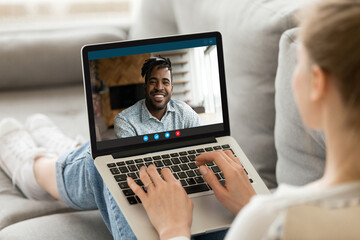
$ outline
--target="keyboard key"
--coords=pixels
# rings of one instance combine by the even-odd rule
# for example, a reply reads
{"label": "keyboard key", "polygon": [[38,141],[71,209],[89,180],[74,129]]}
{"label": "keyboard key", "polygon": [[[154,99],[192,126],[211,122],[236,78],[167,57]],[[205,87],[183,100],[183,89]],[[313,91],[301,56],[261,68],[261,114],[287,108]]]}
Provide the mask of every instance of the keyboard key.
{"label": "keyboard key", "polygon": [[158,168],[156,169],[159,175],[161,175],[161,168]]}
{"label": "keyboard key", "polygon": [[127,197],[127,199],[130,205],[133,205],[138,203],[135,197]]}
{"label": "keyboard key", "polygon": [[135,180],[136,179],[139,177],[133,172],[130,173],[128,173],[127,176],[130,177]]}
{"label": "keyboard key", "polygon": [[180,156],[180,161],[183,163],[189,162],[188,158],[186,156],[182,156],[181,158]]}
{"label": "keyboard key", "polygon": [[176,178],[174,179],[179,179],[178,175],[175,173],[173,173],[173,176]]}
{"label": "keyboard key", "polygon": [[200,169],[195,169],[194,171],[197,176],[201,176],[202,175],[199,170]]}
{"label": "keyboard key", "polygon": [[226,179],[225,178],[222,172],[219,173],[222,179]]}
{"label": "keyboard key", "polygon": [[213,166],[215,167],[211,167],[212,171],[215,173],[221,172],[220,168],[217,166]]}
{"label": "keyboard key", "polygon": [[170,158],[170,155],[169,154],[164,154],[166,155],[162,155],[160,156],[164,159],[166,159]]}
{"label": "keyboard key", "polygon": [[138,168],[134,165],[129,165],[128,167],[130,171],[135,172],[133,171],[138,171]]}
{"label": "keyboard key", "polygon": [[219,181],[224,187],[225,185],[225,180],[221,180]]}
{"label": "keyboard key", "polygon": [[133,191],[130,189],[127,189],[123,190],[124,195],[126,196],[130,196],[135,195]]}
{"label": "keyboard key", "polygon": [[186,179],[186,182],[190,185],[195,185],[196,183],[194,179],[192,178],[188,178],[190,179]]}
{"label": "keyboard key", "polygon": [[184,172],[179,172],[177,173],[179,177],[179,178],[183,179],[188,177],[187,176]]}
{"label": "keyboard key", "polygon": [[188,185],[186,181],[182,179],[180,180],[182,187],[183,185],[183,187]]}
{"label": "keyboard key", "polygon": [[118,175],[114,176],[114,177],[117,182],[124,181],[127,179],[127,176],[124,174],[120,175]]}
{"label": "keyboard key", "polygon": [[178,157],[180,155],[177,153],[171,153],[170,156],[173,157]]}
{"label": "keyboard key", "polygon": [[206,153],[207,152],[209,152],[213,151],[213,148],[212,147],[209,147],[205,148]]}
{"label": "keyboard key", "polygon": [[189,186],[184,187],[184,188],[188,195],[189,194],[195,193],[199,192],[202,192],[210,190],[208,186],[205,184],[201,184],[197,185]]}
{"label": "keyboard key", "polygon": [[185,173],[189,176],[187,177],[194,177],[195,175],[195,173],[191,170],[189,171],[188,171]]}
{"label": "keyboard key", "polygon": [[150,157],[145,157],[144,160],[146,162],[152,161],[152,158]]}
{"label": "keyboard key", "polygon": [[180,162],[179,158],[171,158],[172,163],[175,164],[179,164]]}
{"label": "keyboard key", "polygon": [[160,160],[161,158],[161,156],[155,156],[151,159],[156,160]]}
{"label": "keyboard key", "polygon": [[122,172],[120,173],[125,173],[129,172],[128,168],[125,166],[121,166],[123,167],[119,167],[119,170]]}
{"label": "keyboard key", "polygon": [[110,163],[106,165],[110,168],[116,167],[116,164],[114,163]]}
{"label": "keyboard key", "polygon": [[192,162],[187,165],[191,168],[189,169],[197,169],[198,168],[194,162]]}
{"label": "keyboard key", "polygon": [[127,160],[125,163],[129,165],[130,164],[134,164],[134,161],[132,160]]}
{"label": "keyboard key", "polygon": [[125,162],[117,162],[116,165],[119,166],[125,166]]}
{"label": "keyboard key", "polygon": [[128,184],[126,183],[128,182],[122,182],[118,183],[118,184],[121,189],[125,189],[129,188]]}
{"label": "keyboard key", "polygon": [[144,185],[140,179],[136,179],[135,181],[139,186],[143,186]]}
{"label": "keyboard key", "polygon": [[214,146],[213,149],[216,150],[221,150],[222,149],[221,146]]}
{"label": "keyboard key", "polygon": [[162,167],[165,165],[160,161],[154,161],[154,165],[157,167]]}
{"label": "keyboard key", "polygon": [[196,152],[199,153],[204,153],[206,151],[203,149],[197,149]]}
{"label": "keyboard key", "polygon": [[135,196],[135,197],[138,202],[138,203],[142,203],[142,202],[138,196]]}
{"label": "keyboard key", "polygon": [[214,166],[216,164],[214,162],[210,162],[205,165],[209,166]]}
{"label": "keyboard key", "polygon": [[227,149],[231,147],[227,144],[220,146],[224,149]]}
{"label": "keyboard key", "polygon": [[143,165],[144,166],[146,165],[142,163],[141,163],[140,164],[136,164],[136,165],[138,169],[139,171]]}
{"label": "keyboard key", "polygon": [[187,164],[181,164],[180,167],[183,171],[188,170],[189,170],[189,168]]}
{"label": "keyboard key", "polygon": [[165,159],[167,160],[163,160],[163,163],[166,165],[164,166],[169,166],[173,164],[169,159]]}
{"label": "keyboard key", "polygon": [[187,152],[185,151],[183,151],[179,153],[181,157],[182,156],[186,156],[187,154]]}
{"label": "keyboard key", "polygon": [[215,175],[219,181],[220,179],[221,181],[221,177],[219,173],[216,173]]}
{"label": "keyboard key", "polygon": [[195,177],[195,181],[198,183],[204,183],[205,182],[203,178],[201,177]]}
{"label": "keyboard key", "polygon": [[111,168],[110,170],[113,175],[119,174],[120,173],[119,169],[115,168]]}
{"label": "keyboard key", "polygon": [[146,161],[145,166],[148,167],[151,165],[153,165],[153,163],[151,162],[147,162]]}
{"label": "keyboard key", "polygon": [[253,180],[251,178],[249,179],[250,183],[253,183]]}
{"label": "keyboard key", "polygon": [[171,166],[171,168],[173,172],[178,172],[182,170],[178,167],[180,166],[174,165],[176,166]]}
{"label": "keyboard key", "polygon": [[143,163],[145,161],[142,159],[135,159],[135,163]]}
{"label": "keyboard key", "polygon": [[195,161],[196,156],[194,155],[189,155],[188,157],[190,161]]}
{"label": "keyboard key", "polygon": [[248,176],[248,173],[244,167],[245,174],[246,173]]}
{"label": "keyboard key", "polygon": [[194,150],[190,150],[189,149],[188,154],[196,154],[196,151]]}

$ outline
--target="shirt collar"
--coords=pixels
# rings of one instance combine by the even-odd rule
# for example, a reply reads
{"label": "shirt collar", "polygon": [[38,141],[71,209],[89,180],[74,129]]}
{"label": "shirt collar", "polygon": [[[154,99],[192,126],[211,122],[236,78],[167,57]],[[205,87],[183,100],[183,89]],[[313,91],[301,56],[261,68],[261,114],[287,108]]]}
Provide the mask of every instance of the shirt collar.
{"label": "shirt collar", "polygon": [[[155,117],[153,116],[147,108],[145,103],[145,99],[142,100],[141,109],[141,122],[144,122],[152,118],[153,119],[160,121]],[[169,113],[167,112],[175,112],[175,108],[173,106],[173,101],[171,98],[169,102],[168,102],[166,111],[162,119],[163,121],[164,117]]]}

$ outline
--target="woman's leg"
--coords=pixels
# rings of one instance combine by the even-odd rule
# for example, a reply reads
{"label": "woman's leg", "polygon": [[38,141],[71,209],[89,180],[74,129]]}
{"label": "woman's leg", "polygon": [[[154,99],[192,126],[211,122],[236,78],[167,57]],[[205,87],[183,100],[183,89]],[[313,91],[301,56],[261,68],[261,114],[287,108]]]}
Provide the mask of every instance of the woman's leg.
{"label": "woman's leg", "polygon": [[[114,239],[136,239],[131,229],[115,201],[106,186],[96,168],[94,164],[94,161],[91,156],[89,143],[88,142],[73,151],[65,153],[56,160],[55,165],[55,169],[56,187],[58,195],[67,205],[76,209],[94,209],[98,208],[106,225],[113,235]],[[51,194],[55,194],[53,182],[48,185]]]}
{"label": "woman's leg", "polygon": [[39,157],[35,159],[34,164],[34,172],[35,178],[40,187],[41,187],[46,191],[53,197],[58,200],[62,200],[59,195],[57,189],[55,172],[55,168],[56,158],[43,157]]}

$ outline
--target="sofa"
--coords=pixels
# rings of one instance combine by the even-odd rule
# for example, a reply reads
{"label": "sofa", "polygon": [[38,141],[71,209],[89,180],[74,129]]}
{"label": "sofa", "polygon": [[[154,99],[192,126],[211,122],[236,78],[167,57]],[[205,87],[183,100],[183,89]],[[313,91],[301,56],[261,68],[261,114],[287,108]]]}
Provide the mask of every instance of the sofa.
{"label": "sofa", "polygon": [[[322,134],[305,128],[298,113],[291,90],[291,76],[296,63],[296,11],[304,1],[260,0],[223,1],[159,0],[148,1],[143,0],[137,10],[129,29],[117,26],[99,26],[95,28],[90,26],[68,27],[53,29],[28,29],[0,32],[0,71],[2,76],[0,83],[0,119],[11,116],[24,122],[27,116],[39,112],[46,114],[67,134],[72,137],[80,135],[88,139],[88,128],[82,81],[80,54],[81,46],[88,43],[113,41],[208,31],[221,31],[223,38],[231,132],[269,188],[275,188],[280,183],[303,185],[320,177],[324,168],[325,152],[325,142]],[[76,211],[59,202],[34,201],[25,198],[19,190],[13,187],[10,179],[0,169],[0,239],[105,239],[112,239],[98,211]]]}

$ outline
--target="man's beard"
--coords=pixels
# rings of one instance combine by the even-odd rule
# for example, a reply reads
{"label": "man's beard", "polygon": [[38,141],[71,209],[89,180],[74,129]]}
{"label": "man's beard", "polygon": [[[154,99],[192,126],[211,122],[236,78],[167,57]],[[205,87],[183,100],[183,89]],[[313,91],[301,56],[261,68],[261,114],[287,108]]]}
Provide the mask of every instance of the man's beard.
{"label": "man's beard", "polygon": [[[146,101],[153,110],[164,110],[162,109],[166,108],[167,104],[170,100],[170,98],[166,100],[166,102],[164,104],[159,106],[154,103],[150,97],[149,94],[145,94],[145,97]],[[167,97],[167,94],[165,94],[165,97]]]}

